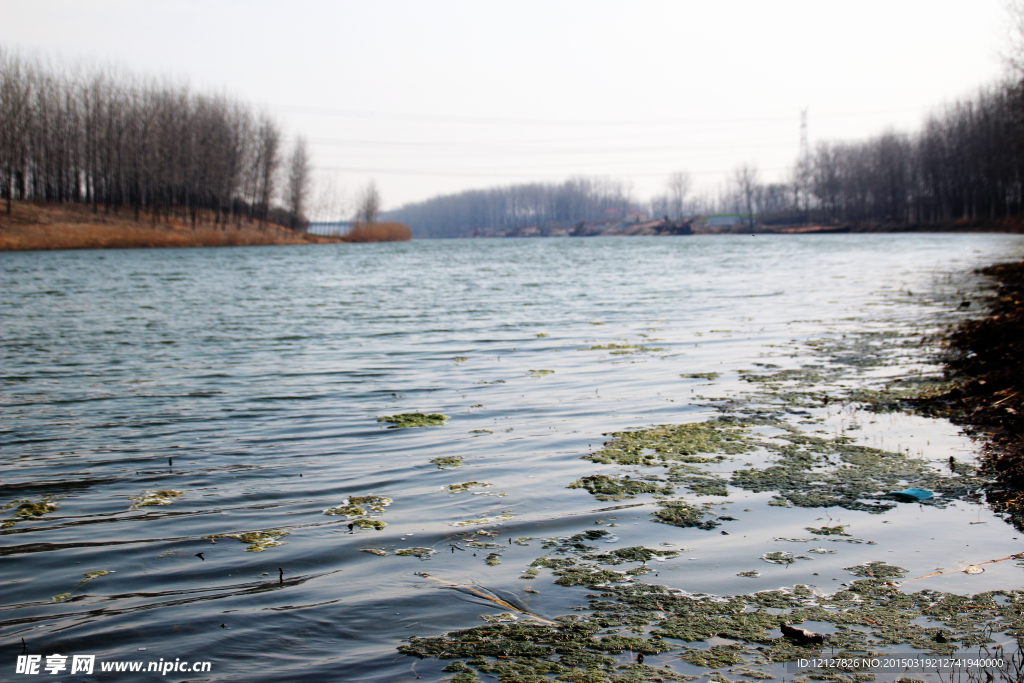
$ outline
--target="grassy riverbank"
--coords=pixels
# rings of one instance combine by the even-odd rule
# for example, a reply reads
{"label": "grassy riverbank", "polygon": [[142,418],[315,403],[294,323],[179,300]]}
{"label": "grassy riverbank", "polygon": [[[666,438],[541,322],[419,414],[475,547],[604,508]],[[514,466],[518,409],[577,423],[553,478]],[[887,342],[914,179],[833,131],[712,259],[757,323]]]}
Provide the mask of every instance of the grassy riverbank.
{"label": "grassy riverbank", "polygon": [[137,221],[131,209],[123,207],[118,214],[106,213],[102,208],[94,212],[91,206],[79,204],[23,202],[15,201],[10,215],[0,212],[0,251],[69,249],[230,246],[328,243],[346,241],[340,237],[328,237],[305,234],[270,223],[242,220],[240,224],[214,225],[209,215],[194,226],[173,217],[156,220],[144,213]]}

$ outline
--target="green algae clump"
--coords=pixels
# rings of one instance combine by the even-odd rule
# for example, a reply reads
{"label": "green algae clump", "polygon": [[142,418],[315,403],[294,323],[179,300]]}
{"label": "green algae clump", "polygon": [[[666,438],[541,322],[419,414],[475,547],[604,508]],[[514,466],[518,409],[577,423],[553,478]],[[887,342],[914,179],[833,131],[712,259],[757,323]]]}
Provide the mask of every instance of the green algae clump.
{"label": "green algae clump", "polygon": [[720,525],[715,519],[707,519],[708,512],[706,508],[699,508],[682,501],[664,501],[659,503],[660,509],[650,514],[654,521],[684,528],[693,527],[710,530]]}
{"label": "green algae clump", "polygon": [[490,483],[474,481],[446,485],[446,487],[451,493],[463,492],[475,487],[484,487],[493,486]]}
{"label": "green algae clump", "polygon": [[376,420],[379,422],[391,423],[388,429],[416,427],[426,427],[444,424],[448,419],[448,417],[439,413],[426,414],[422,413],[405,413],[381,417]]}
{"label": "green algae clump", "polygon": [[50,512],[58,510],[59,506],[54,504],[50,498],[46,498],[34,503],[26,499],[19,499],[7,504],[2,507],[5,509],[16,508],[14,515],[17,519],[9,519],[0,524],[0,529],[4,529],[12,527],[20,521],[42,516]]}
{"label": "green algae clump", "polygon": [[209,539],[214,542],[219,538],[231,538],[247,544],[246,552],[262,552],[268,548],[286,544],[284,542],[277,540],[289,534],[287,530],[264,530],[262,531],[254,531],[237,534],[216,534],[203,536],[203,538]]}
{"label": "green algae clump", "polygon": [[613,439],[604,443],[601,449],[583,457],[596,463],[608,464],[652,466],[666,465],[672,461],[685,462],[709,462],[707,458],[693,458],[702,454],[740,454],[753,450],[754,446],[744,439],[746,431],[742,426],[728,426],[712,422],[701,422],[675,425],[660,425],[652,428],[610,433]]}
{"label": "green algae clump", "polygon": [[128,510],[136,510],[144,506],[155,506],[168,505],[172,503],[174,499],[184,495],[183,492],[171,489],[154,491],[146,490],[140,495],[132,498],[133,503]]}
{"label": "green algae clump", "polygon": [[56,595],[51,598],[50,602],[55,603],[65,602],[65,601],[69,600],[71,596],[70,592],[64,593]]}
{"label": "green algae clump", "polygon": [[660,487],[655,483],[641,479],[634,479],[627,475],[619,477],[601,474],[597,475],[586,476],[570,484],[565,488],[584,488],[601,501],[618,501],[627,498],[634,498],[637,494],[651,493],[670,494],[675,493],[671,487]]}
{"label": "green algae clump", "polygon": [[365,519],[357,519],[353,521],[353,525],[363,529],[373,529],[379,531],[384,529],[387,525],[385,522],[377,520]]}
{"label": "green algae clump", "polygon": [[359,551],[364,552],[379,556],[387,556],[390,554],[383,550],[375,548],[360,548]]}
{"label": "green algae clump", "polygon": [[799,559],[813,559],[805,556],[793,556],[792,553],[780,551],[775,551],[763,554],[760,559],[773,564],[787,565],[795,563]]}
{"label": "green algae clump", "polygon": [[805,529],[813,534],[820,535],[850,536],[851,535],[845,532],[845,526],[837,525],[835,526],[824,526],[819,528],[805,527]]}
{"label": "green algae clump", "polygon": [[680,374],[680,377],[686,379],[705,379],[711,381],[718,379],[721,375],[719,372],[696,372],[694,373],[684,373]]}
{"label": "green algae clump", "polygon": [[544,369],[534,370],[530,369],[528,372],[530,376],[537,378],[552,374],[556,371]]}
{"label": "green algae clump", "polygon": [[442,457],[435,458],[430,461],[431,463],[436,465],[438,469],[449,469],[461,466],[463,461],[462,458],[455,456],[440,456]]}
{"label": "green algae clump", "polygon": [[489,517],[474,519],[463,520],[452,524],[452,526],[460,527],[481,524],[485,524],[493,522],[498,522],[510,519],[514,516],[510,514],[501,514],[493,517]]}
{"label": "green algae clump", "polygon": [[606,564],[617,565],[626,562],[646,562],[655,557],[674,557],[679,555],[679,551],[662,551],[651,549],[641,546],[630,547],[613,550],[607,553],[599,554],[590,554],[582,556],[586,559],[595,561],[601,564]]}
{"label": "green algae clump", "polygon": [[410,548],[397,549],[395,552],[396,555],[405,556],[414,556],[421,560],[428,560],[432,555],[437,553],[438,551],[429,548],[419,547],[412,547]]}
{"label": "green algae clump", "polygon": [[383,496],[371,495],[366,496],[350,496],[342,505],[328,508],[323,511],[324,515],[355,517],[368,514],[366,510],[361,506],[366,506],[371,511],[379,514],[385,512],[384,508],[388,506],[393,502],[392,499]]}

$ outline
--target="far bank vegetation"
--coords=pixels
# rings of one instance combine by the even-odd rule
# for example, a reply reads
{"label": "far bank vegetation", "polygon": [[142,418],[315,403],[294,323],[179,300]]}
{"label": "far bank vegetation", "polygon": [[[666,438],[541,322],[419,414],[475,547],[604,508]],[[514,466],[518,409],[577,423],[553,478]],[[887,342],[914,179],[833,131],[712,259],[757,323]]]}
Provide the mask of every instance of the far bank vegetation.
{"label": "far bank vegetation", "polygon": [[1024,223],[1024,91],[1024,79],[983,88],[975,95],[940,108],[926,118],[919,132],[911,134],[890,130],[863,141],[824,141],[811,145],[794,162],[787,181],[763,183],[757,168],[747,163],[734,170],[721,193],[693,197],[689,175],[680,171],[669,176],[664,194],[644,203],[635,199],[627,183],[611,179],[579,177],[560,182],[531,183],[466,191],[409,204],[386,213],[384,217],[410,224],[418,236],[433,237],[580,235],[603,234],[596,228],[609,228],[604,234],[629,234],[627,225],[649,221],[707,220],[710,232],[717,221],[733,218],[734,231],[770,230],[777,226],[844,226],[852,230],[953,229],[979,227],[1020,231]]}
{"label": "far bank vegetation", "polygon": [[[187,84],[135,75],[116,69],[67,67],[2,51],[0,57],[0,185],[8,214],[14,199],[83,204],[103,213],[130,213],[136,220],[145,215],[155,222],[172,218],[195,225],[205,220],[222,227],[256,221],[300,228],[309,175],[309,161],[304,142],[300,138],[289,153],[283,147],[281,128],[271,117],[225,95],[194,92]],[[283,203],[273,203],[279,189]]]}

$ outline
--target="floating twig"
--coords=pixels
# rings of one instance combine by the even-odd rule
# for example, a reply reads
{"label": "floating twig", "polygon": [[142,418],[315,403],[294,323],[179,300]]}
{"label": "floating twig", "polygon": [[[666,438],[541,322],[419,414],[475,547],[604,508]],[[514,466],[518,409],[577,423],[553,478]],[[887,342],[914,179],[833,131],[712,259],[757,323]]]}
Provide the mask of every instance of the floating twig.
{"label": "floating twig", "polygon": [[514,606],[492,594],[487,589],[450,582],[430,575],[424,572],[416,572],[416,575],[433,580],[446,585],[446,587],[454,588],[474,596],[494,603],[504,608],[529,617],[548,625],[558,626],[558,623],[544,618]]}
{"label": "floating twig", "polygon": [[970,569],[979,568],[984,565],[997,563],[1009,560],[1024,559],[1024,552],[1020,552],[1003,558],[991,560],[970,565],[964,568],[938,571],[903,581],[901,585],[909,582],[931,577],[953,573],[964,572],[973,574],[982,573],[977,571],[969,571]]}

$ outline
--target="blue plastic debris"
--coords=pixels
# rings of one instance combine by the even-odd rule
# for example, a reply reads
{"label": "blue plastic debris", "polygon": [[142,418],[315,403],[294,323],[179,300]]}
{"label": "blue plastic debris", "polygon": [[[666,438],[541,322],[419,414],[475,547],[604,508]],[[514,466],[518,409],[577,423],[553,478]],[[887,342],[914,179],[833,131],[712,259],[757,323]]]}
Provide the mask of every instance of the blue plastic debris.
{"label": "blue plastic debris", "polygon": [[908,488],[901,491],[895,492],[890,492],[890,495],[895,497],[905,502],[918,502],[927,500],[933,497],[933,492],[919,488]]}

